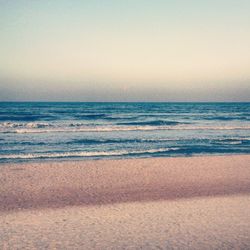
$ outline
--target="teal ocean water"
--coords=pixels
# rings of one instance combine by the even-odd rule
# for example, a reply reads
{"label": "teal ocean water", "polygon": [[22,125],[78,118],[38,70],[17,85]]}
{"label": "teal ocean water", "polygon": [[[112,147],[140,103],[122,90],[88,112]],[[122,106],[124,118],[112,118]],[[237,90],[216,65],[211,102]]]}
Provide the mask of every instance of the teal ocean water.
{"label": "teal ocean water", "polygon": [[0,163],[11,162],[64,159],[136,158],[143,157],[160,157],[223,154],[250,154],[250,103],[50,103],[15,103],[0,103]]}

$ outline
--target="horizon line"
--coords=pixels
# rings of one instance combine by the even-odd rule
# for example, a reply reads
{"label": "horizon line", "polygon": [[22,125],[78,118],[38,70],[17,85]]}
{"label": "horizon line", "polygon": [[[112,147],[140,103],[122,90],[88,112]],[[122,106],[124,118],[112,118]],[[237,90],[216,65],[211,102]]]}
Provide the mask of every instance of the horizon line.
{"label": "horizon line", "polygon": [[250,103],[250,101],[0,101],[0,103]]}

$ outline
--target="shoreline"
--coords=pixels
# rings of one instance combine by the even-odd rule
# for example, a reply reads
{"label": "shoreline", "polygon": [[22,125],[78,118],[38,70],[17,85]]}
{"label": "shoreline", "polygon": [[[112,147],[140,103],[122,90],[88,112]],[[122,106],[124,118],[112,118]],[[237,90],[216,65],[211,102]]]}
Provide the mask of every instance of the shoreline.
{"label": "shoreline", "polygon": [[99,157],[101,158],[95,157],[81,157],[73,159],[74,158],[48,158],[34,159],[22,160],[15,162],[0,162],[0,168],[3,167],[7,167],[10,165],[17,165],[38,164],[42,164],[67,163],[71,164],[77,162],[83,162],[85,163],[99,161],[116,161],[133,160],[137,160],[154,159],[158,160],[182,158],[191,158],[212,157],[220,157],[241,156],[249,156],[250,154],[246,153],[214,153],[212,154],[195,154],[185,155],[153,156],[132,157],[124,158],[123,156],[119,157],[105,157],[107,158]]}
{"label": "shoreline", "polygon": [[226,156],[171,157],[163,158],[119,159],[115,160],[107,159],[103,160],[69,161],[6,164],[0,167],[0,177],[2,181],[0,189],[0,211],[5,212],[25,209],[56,208],[68,206],[80,206],[103,205],[116,203],[139,202],[143,202],[163,200],[174,200],[198,197],[228,196],[242,194],[250,194],[250,168],[248,167],[250,160],[250,155],[228,155]]}

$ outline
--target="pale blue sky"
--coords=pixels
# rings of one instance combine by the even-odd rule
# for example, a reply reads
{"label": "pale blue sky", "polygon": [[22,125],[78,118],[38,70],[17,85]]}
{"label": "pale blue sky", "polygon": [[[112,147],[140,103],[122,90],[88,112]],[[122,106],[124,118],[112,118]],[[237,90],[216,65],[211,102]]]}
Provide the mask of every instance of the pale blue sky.
{"label": "pale blue sky", "polygon": [[250,0],[171,0],[130,0],[48,1],[0,0],[0,101],[10,100],[115,101],[250,101]]}

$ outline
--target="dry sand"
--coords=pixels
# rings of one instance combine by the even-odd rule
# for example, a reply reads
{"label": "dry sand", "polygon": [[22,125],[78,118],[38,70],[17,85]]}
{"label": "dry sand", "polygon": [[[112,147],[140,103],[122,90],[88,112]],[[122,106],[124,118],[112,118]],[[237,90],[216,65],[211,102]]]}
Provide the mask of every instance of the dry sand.
{"label": "dry sand", "polygon": [[250,249],[250,154],[239,156],[223,156],[180,158],[156,158],[146,159],[85,161],[45,163],[9,164],[0,166],[0,249],[141,249]]}

